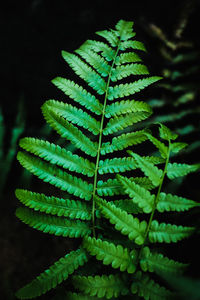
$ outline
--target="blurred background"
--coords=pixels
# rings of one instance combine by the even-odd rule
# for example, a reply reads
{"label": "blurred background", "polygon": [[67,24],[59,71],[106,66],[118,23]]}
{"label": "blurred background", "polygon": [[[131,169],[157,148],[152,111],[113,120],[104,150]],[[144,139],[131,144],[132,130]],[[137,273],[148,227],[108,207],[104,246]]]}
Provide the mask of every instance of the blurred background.
{"label": "blurred background", "polygon": [[[1,298],[6,300],[15,299],[14,292],[67,252],[75,247],[73,241],[43,234],[28,227],[20,222],[15,216],[15,210],[19,205],[14,193],[15,188],[20,187],[30,188],[43,185],[20,167],[16,159],[19,137],[28,136],[48,138],[51,133],[49,128],[45,124],[40,108],[44,101],[50,99],[63,100],[59,91],[50,82],[56,76],[70,77],[71,73],[61,57],[61,50],[72,51],[76,49],[87,39],[95,39],[95,32],[109,28],[113,28],[120,19],[134,21],[138,40],[144,42],[148,52],[144,57],[144,62],[149,68],[152,74],[164,76],[164,80],[157,88],[153,88],[145,95],[155,111],[154,120],[165,122],[172,129],[176,130],[182,137],[181,141],[190,143],[189,150],[183,154],[182,159],[189,163],[199,162],[200,138],[200,103],[199,98],[200,80],[200,28],[199,24],[200,10],[200,1],[181,1],[177,0],[159,1],[147,1],[143,0],[133,1],[111,1],[97,0],[93,1],[39,0],[26,0],[16,1],[6,0],[1,5],[0,15],[1,31],[0,51],[1,57],[0,138],[0,196],[1,200],[0,221],[0,292]],[[200,279],[198,254],[200,249],[198,243],[199,235],[197,234],[184,245],[188,249],[184,253],[185,260],[190,262],[191,266],[188,276]],[[186,181],[177,182],[171,188],[180,192],[186,197],[199,201],[200,193],[198,183],[200,178],[199,172],[188,177]],[[198,211],[193,211],[191,215],[182,219],[187,223],[193,222],[199,229]],[[47,296],[40,299],[52,299],[54,291]]]}

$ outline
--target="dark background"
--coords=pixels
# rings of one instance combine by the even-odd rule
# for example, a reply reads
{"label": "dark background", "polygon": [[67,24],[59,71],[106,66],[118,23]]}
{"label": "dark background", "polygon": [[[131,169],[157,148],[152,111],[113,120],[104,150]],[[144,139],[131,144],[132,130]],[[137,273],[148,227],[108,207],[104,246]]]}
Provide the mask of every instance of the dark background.
{"label": "dark background", "polygon": [[[6,143],[9,143],[10,133],[16,113],[19,99],[23,96],[26,113],[26,130],[33,133],[33,136],[37,136],[37,130],[43,126],[44,122],[40,109],[45,100],[57,98],[58,92],[50,81],[58,75],[66,77],[70,75],[61,57],[61,50],[72,51],[80,46],[85,40],[94,38],[95,31],[113,28],[119,19],[134,21],[137,34],[137,39],[144,42],[148,50],[152,50],[154,46],[149,38],[142,25],[151,22],[157,24],[170,36],[177,21],[177,17],[182,9],[183,1],[146,1],[142,0],[134,1],[104,1],[100,0],[90,1],[73,1],[59,0],[55,1],[41,0],[30,0],[12,1],[6,0],[1,5],[0,15],[1,29],[0,42],[1,104],[5,118],[7,137]],[[14,195],[14,190],[17,186],[17,178],[21,168],[15,159],[12,168],[12,173],[9,178],[4,195],[1,200],[1,221],[0,254],[1,280],[2,290],[1,295],[2,299],[15,299],[13,293],[61,256],[74,247],[73,243],[60,238],[53,238],[33,230],[22,224],[15,217],[15,209],[19,205]],[[199,21],[200,13],[200,2],[195,0],[195,6],[184,34],[185,38],[195,43],[197,49],[200,45],[199,35],[200,31]],[[152,60],[150,51],[146,61],[149,67],[157,74],[158,67],[155,55]]]}

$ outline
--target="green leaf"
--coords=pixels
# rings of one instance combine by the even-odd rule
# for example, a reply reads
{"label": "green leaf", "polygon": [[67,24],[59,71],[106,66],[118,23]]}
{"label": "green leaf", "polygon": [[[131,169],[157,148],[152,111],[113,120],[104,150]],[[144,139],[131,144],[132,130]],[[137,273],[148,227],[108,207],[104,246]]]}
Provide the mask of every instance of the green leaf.
{"label": "green leaf", "polygon": [[116,158],[110,159],[100,160],[99,162],[99,166],[98,170],[99,174],[115,173],[128,171],[129,170],[134,170],[136,167],[136,163],[134,159],[130,157],[126,157],[120,158],[114,157]]}
{"label": "green leaf", "polygon": [[124,194],[122,190],[122,186],[120,182],[116,179],[112,179],[110,178],[106,181],[99,180],[97,183],[97,194],[100,196],[108,196],[119,195]]}
{"label": "green leaf", "polygon": [[100,31],[96,32],[96,34],[104,38],[109,42],[112,47],[116,47],[118,45],[119,41],[119,40],[116,34],[112,29],[112,31],[104,30],[102,31]]}
{"label": "green leaf", "polygon": [[146,49],[143,43],[139,41],[133,40],[129,40],[131,41],[125,41],[120,44],[120,50],[122,50],[122,51],[130,48],[136,50],[134,49],[144,51],[146,52]]}
{"label": "green leaf", "polygon": [[[76,288],[80,290],[86,294],[92,296],[97,296],[97,297],[102,299],[104,296],[107,300],[113,297],[117,297],[121,295],[125,295],[128,293],[128,289],[126,287],[124,283],[120,278],[119,275],[103,275],[101,276],[98,275],[94,276],[87,276],[89,277],[83,276],[73,276],[73,284]],[[89,298],[86,299],[90,299],[90,296]],[[85,299],[87,298],[82,298]]]}
{"label": "green leaf", "polygon": [[47,108],[44,104],[42,107],[42,111],[45,119],[50,125],[53,128],[57,131],[60,136],[69,140],[79,149],[80,149],[87,154],[93,156],[94,158],[97,154],[97,151],[98,147],[97,143],[93,142],[84,134],[76,127],[71,124],[61,117],[57,115],[52,111],[47,109]]}
{"label": "green leaf", "polygon": [[159,151],[161,155],[164,159],[166,159],[168,155],[168,148],[169,147],[165,146],[165,144],[161,142],[157,139],[147,132],[146,134],[148,138],[155,146]]}
{"label": "green leaf", "polygon": [[128,235],[129,240],[134,240],[135,243],[139,245],[143,244],[144,240],[144,235],[146,228],[147,224],[145,220],[141,222],[136,218],[135,218],[130,214],[129,214],[125,211],[106,201],[99,198],[95,199],[99,207],[102,214],[108,219],[109,219],[110,223],[115,225],[115,229],[120,231],[123,235]]}
{"label": "green leaf", "polygon": [[134,273],[136,269],[136,267],[133,263],[133,259],[135,258],[135,252],[132,256],[129,252],[127,248],[124,248],[120,245],[115,245],[106,241],[103,241],[100,239],[93,238],[89,237],[85,237],[83,241],[83,247],[87,249],[87,250],[91,255],[96,256],[97,261],[98,260],[102,260],[103,264],[106,265],[110,265],[111,263],[112,268],[116,269],[119,268],[121,272],[126,271],[129,273]]}
{"label": "green leaf", "polygon": [[158,221],[154,220],[153,220],[151,224],[151,226],[149,234],[149,238],[150,242],[154,243],[158,242],[160,243],[164,242],[166,243],[177,242],[183,239],[184,238],[188,237],[194,232],[194,228],[192,227],[184,227],[180,225],[179,226],[170,224],[162,223],[159,224]]}
{"label": "green leaf", "polygon": [[64,191],[67,191],[72,194],[86,200],[90,200],[92,196],[93,185],[88,183],[80,178],[68,174],[59,168],[53,165],[47,163],[38,158],[32,156],[26,153],[18,152],[17,157],[22,166],[35,175],[44,181],[49,183]]}
{"label": "green leaf", "polygon": [[122,210],[126,211],[128,213],[135,214],[142,213],[142,209],[140,209],[138,205],[133,202],[132,199],[121,199],[119,200],[109,201],[110,203],[115,205],[116,207],[121,209]]}
{"label": "green leaf", "polygon": [[70,80],[60,77],[58,77],[54,79],[53,78],[52,83],[61,90],[68,96],[89,110],[97,114],[97,115],[101,115],[103,110],[103,106],[95,97],[95,96],[90,93],[77,84]]}
{"label": "green leaf", "polygon": [[106,87],[106,83],[102,77],[98,74],[90,67],[77,56],[71,53],[64,51],[62,51],[62,55],[64,59],[75,72],[78,76],[87,82],[89,86],[91,86],[97,93],[101,95],[105,93]]}
{"label": "green leaf", "polygon": [[121,19],[116,25],[115,27],[119,36],[120,36],[120,40],[123,41],[127,40],[135,36],[135,32],[133,32],[133,24],[134,24],[133,22],[129,22]]}
{"label": "green leaf", "polygon": [[144,188],[137,184],[133,181],[126,177],[124,177],[120,175],[117,176],[117,177],[122,184],[126,193],[127,193],[134,203],[138,205],[145,213],[150,213],[152,210],[154,204],[155,198],[155,196],[150,194],[150,192]]}
{"label": "green leaf", "polygon": [[143,157],[139,156],[138,154],[131,152],[129,152],[134,158],[136,161],[138,166],[144,173],[152,182],[154,186],[158,186],[160,184],[163,173],[163,171],[162,170],[157,168],[154,164],[150,162]]}
{"label": "green leaf", "polygon": [[178,135],[172,132],[171,131],[168,127],[160,123],[159,122],[160,127],[159,128],[160,137],[165,140],[169,141],[170,140],[175,140],[178,136]]}
{"label": "green leaf", "polygon": [[114,60],[115,56],[115,50],[114,50],[105,43],[103,42],[92,40],[86,40],[88,41],[84,42],[83,46],[94,51],[98,53],[100,52],[103,57],[107,59],[106,60],[110,62],[110,61]]}
{"label": "green leaf", "polygon": [[77,249],[79,250],[73,251],[61,258],[56,262],[48,269],[46,270],[38,276],[32,282],[28,284],[24,287],[17,291],[16,297],[20,299],[29,299],[37,297],[56,287],[59,284],[68,278],[75,270],[79,268],[79,266],[83,266],[88,260],[87,255],[84,249]]}
{"label": "green leaf", "polygon": [[159,212],[170,211],[178,211],[178,212],[190,210],[188,209],[199,206],[200,204],[195,202],[195,201],[182,197],[176,195],[168,194],[161,192],[159,196],[159,200],[157,205],[157,209]]}
{"label": "green leaf", "polygon": [[35,210],[36,211],[45,212],[46,214],[50,214],[60,216],[68,217],[72,219],[76,219],[89,220],[91,219],[91,213],[89,207],[86,205],[87,204],[77,200],[65,199],[52,196],[47,196],[41,193],[37,193],[26,190],[21,189],[17,189],[15,192],[16,197],[25,205]]}
{"label": "green leaf", "polygon": [[193,164],[193,165],[177,163],[169,163],[167,167],[167,175],[169,179],[173,179],[179,177],[184,176],[192,172],[194,172],[200,169],[200,164]]}
{"label": "green leaf", "polygon": [[139,55],[133,52],[127,52],[125,53],[121,53],[116,59],[116,65],[119,65],[127,63],[133,63],[140,62],[143,60],[138,56]]}
{"label": "green leaf", "polygon": [[108,99],[111,100],[112,100],[126,96],[132,95],[138,92],[139,92],[148,86],[156,82],[161,79],[161,77],[155,76],[151,76],[151,77],[140,79],[131,83],[129,83],[117,85],[113,87],[109,87],[108,92]]}
{"label": "green leaf", "polygon": [[146,66],[142,64],[131,63],[126,65],[118,66],[114,69],[112,69],[111,75],[111,79],[114,83],[115,82],[122,79],[127,77],[131,75],[148,75],[149,73],[149,72]]}
{"label": "green leaf", "polygon": [[[67,296],[67,300],[98,300],[98,298],[96,297],[91,296],[78,293],[75,293],[69,292],[65,295]],[[105,300],[107,298],[100,298]]]}
{"label": "green leaf", "polygon": [[72,154],[71,151],[66,151],[65,148],[62,148],[58,145],[56,145],[47,141],[42,140],[33,138],[24,138],[20,140],[19,144],[23,149],[32,153],[39,156],[40,157],[53,164],[55,164],[71,171],[75,171],[79,173],[81,173],[90,177],[94,176],[95,167],[94,163],[91,162],[87,159],[85,159],[75,154]]}
{"label": "green leaf", "polygon": [[159,253],[153,252],[152,253],[148,247],[144,247],[142,251],[140,263],[141,269],[145,272],[149,271],[150,272],[162,272],[169,273],[167,272],[178,274],[183,273],[184,270],[188,265],[175,261],[166,257]]}
{"label": "green leaf", "polygon": [[91,229],[90,229],[88,224],[83,222],[79,220],[69,220],[65,218],[65,219],[60,217],[47,215],[32,211],[31,209],[22,207],[24,208],[18,208],[16,211],[16,216],[23,222],[33,228],[36,229],[45,233],[53,234],[57,236],[69,237],[72,238],[78,238],[83,237],[90,234],[91,233]]}

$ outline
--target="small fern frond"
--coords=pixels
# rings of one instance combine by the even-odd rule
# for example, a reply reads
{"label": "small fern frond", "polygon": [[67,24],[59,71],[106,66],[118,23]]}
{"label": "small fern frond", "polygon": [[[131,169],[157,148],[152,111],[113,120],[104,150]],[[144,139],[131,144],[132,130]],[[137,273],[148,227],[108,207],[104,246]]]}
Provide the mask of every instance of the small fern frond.
{"label": "small fern frond", "polygon": [[16,211],[16,216],[23,222],[33,228],[43,232],[46,233],[53,234],[57,236],[60,236],[74,238],[84,237],[85,235],[89,235],[91,232],[91,230],[88,223],[85,223],[79,220],[70,220],[55,216],[51,216],[32,211],[31,209],[23,207],[24,208],[18,208]]}
{"label": "small fern frond", "polygon": [[119,65],[127,63],[141,62],[142,60],[139,56],[139,55],[133,52],[125,52],[127,53],[122,53],[117,57],[116,61],[116,65]]}
{"label": "small fern frond", "polygon": [[46,270],[38,276],[33,281],[22,288],[16,293],[16,296],[21,299],[31,299],[39,296],[54,288],[59,284],[68,278],[68,276],[72,274],[75,270],[84,265],[88,260],[87,255],[84,249],[77,249],[79,250],[73,251],[61,258],[56,262],[48,269]]}
{"label": "small fern frond", "polygon": [[144,235],[146,228],[147,224],[145,220],[141,222],[136,218],[135,218],[130,214],[129,214],[113,204],[99,198],[96,201],[99,207],[102,214],[108,219],[109,219],[110,223],[115,225],[115,229],[120,231],[123,235],[128,235],[129,240],[134,240],[135,244],[141,245],[144,241]]}
{"label": "small fern frond", "polygon": [[67,173],[55,166],[47,163],[38,158],[32,156],[26,153],[18,152],[17,158],[21,165],[29,171],[45,182],[47,182],[51,184],[64,191],[67,191],[72,194],[86,200],[90,200],[92,196],[91,195],[93,189],[93,185],[88,183],[80,178],[78,178]]}
{"label": "small fern frond", "polygon": [[114,69],[112,71],[111,75],[111,79],[114,83],[115,82],[122,79],[127,77],[131,75],[148,75],[149,73],[149,72],[146,66],[142,64],[130,63],[130,64],[118,66]]}
{"label": "small fern frond", "polygon": [[56,215],[60,217],[62,216],[71,218],[72,219],[90,220],[91,218],[91,213],[89,207],[83,202],[77,200],[65,199],[52,196],[47,196],[43,194],[39,193],[32,192],[27,190],[20,189],[16,189],[15,194],[16,196],[20,201],[22,203],[26,206],[35,210],[36,211],[44,212],[48,214]]}
{"label": "small fern frond", "polygon": [[70,80],[61,77],[57,77],[51,81],[58,88],[62,91],[68,96],[92,112],[98,115],[101,115],[103,110],[103,106],[97,98],[82,87]]}
{"label": "small fern frond", "polygon": [[99,168],[98,170],[99,174],[115,173],[120,172],[124,172],[129,170],[133,170],[136,168],[136,164],[134,159],[130,157],[116,158],[118,157],[111,159],[100,160],[99,163]]}
{"label": "small fern frond", "polygon": [[150,272],[157,272],[155,271],[163,272],[167,272],[178,274],[183,273],[183,272],[188,265],[186,264],[181,263],[168,258],[159,253],[153,252],[152,253],[148,247],[144,247],[141,254],[140,265],[142,270],[145,272],[149,271]]}
{"label": "small fern frond", "polygon": [[[118,297],[121,295],[125,295],[129,292],[119,275],[103,275],[101,276],[97,275],[95,276],[87,276],[89,277],[83,276],[73,276],[73,285],[78,289],[86,294],[90,296],[97,296],[97,297],[102,299],[104,296],[106,299],[110,299],[113,297]],[[90,297],[88,298],[80,298],[80,300],[83,299],[90,299]],[[74,299],[78,299],[76,298],[71,298]]]}
{"label": "small fern frond", "polygon": [[167,175],[169,179],[173,179],[179,177],[181,177],[187,175],[192,172],[194,172],[200,169],[200,164],[192,164],[194,165],[175,163],[169,163],[167,167]]}
{"label": "small fern frond", "polygon": [[22,138],[19,143],[20,147],[27,151],[40,157],[53,164],[55,164],[71,171],[75,171],[84,175],[86,175],[90,177],[94,176],[95,169],[95,165],[87,159],[85,159],[75,154],[74,154],[70,151],[65,150],[65,148],[62,148],[58,145],[56,145],[47,141],[42,140],[33,138]]}
{"label": "small fern frond", "polygon": [[138,184],[126,177],[124,177],[120,175],[117,176],[117,177],[122,184],[126,193],[129,195],[133,202],[139,206],[143,211],[145,213],[150,213],[152,210],[155,198],[155,196],[153,195],[147,190]]}
{"label": "small fern frond", "polygon": [[145,46],[142,42],[135,40],[127,40],[129,41],[125,41],[120,44],[120,50],[123,50],[121,51],[128,49],[140,50],[146,52],[146,50]]}
{"label": "small fern frond", "polygon": [[167,158],[168,149],[166,145],[162,142],[157,139],[149,133],[146,133],[146,134],[148,138],[154,145],[159,151],[162,157],[165,159]]}
{"label": "small fern frond", "polygon": [[103,241],[100,239],[93,238],[89,237],[85,237],[83,241],[83,246],[91,255],[96,256],[97,261],[98,260],[102,260],[103,264],[106,265],[110,265],[115,269],[120,269],[121,272],[126,271],[129,273],[134,273],[136,269],[136,267],[133,261],[135,257],[135,253],[131,254],[127,248],[124,248],[120,245],[115,245],[106,241]]}
{"label": "small fern frond", "polygon": [[159,225],[158,221],[154,220],[153,220],[151,224],[151,227],[149,233],[149,241],[153,243],[159,242],[160,243],[164,243],[162,242],[169,243],[173,242],[175,243],[185,238],[190,236],[194,231],[194,227],[188,227],[179,225],[179,226],[172,224],[160,223]]}
{"label": "small fern frond", "polygon": [[100,52],[103,57],[109,62],[113,60],[114,60],[115,56],[115,50],[111,48],[108,44],[103,42],[92,40],[88,40],[84,42],[83,46],[87,47],[87,49],[89,49],[93,50],[93,51],[98,53]]}

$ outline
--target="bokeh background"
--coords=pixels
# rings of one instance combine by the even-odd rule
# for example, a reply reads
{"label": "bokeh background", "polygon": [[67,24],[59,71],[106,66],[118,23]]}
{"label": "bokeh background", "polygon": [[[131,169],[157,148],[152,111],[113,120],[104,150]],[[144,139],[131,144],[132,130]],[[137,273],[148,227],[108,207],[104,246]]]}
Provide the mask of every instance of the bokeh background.
{"label": "bokeh background", "polygon": [[[1,194],[0,225],[0,291],[1,299],[8,300],[15,299],[14,292],[67,252],[75,247],[73,241],[43,234],[28,227],[20,222],[15,216],[15,210],[19,204],[14,194],[15,187],[37,185],[36,181],[22,170],[15,157],[18,148],[17,141],[21,136],[47,137],[49,133],[42,116],[40,108],[44,101],[50,99],[61,99],[60,94],[50,82],[56,76],[70,77],[71,73],[61,57],[61,50],[72,51],[77,48],[87,39],[93,39],[96,31],[113,28],[119,19],[134,21],[137,34],[137,39],[144,42],[147,48],[148,52],[144,59],[151,72],[157,75],[163,73],[162,65],[163,57],[159,58],[160,44],[167,44],[160,37],[156,37],[150,30],[152,23],[162,29],[167,39],[172,40],[175,29],[181,17],[186,22],[183,34],[183,41],[191,43],[193,52],[200,52],[200,28],[199,24],[200,12],[200,1],[183,1],[170,0],[166,1],[124,0],[120,1],[100,0],[91,1],[41,0],[23,0],[17,1],[5,0],[1,5],[0,14],[1,32],[0,49],[1,68],[1,94],[0,101],[1,113],[0,117],[1,135],[4,129],[4,137],[1,144],[0,181],[2,188]],[[197,235],[186,244],[185,257],[193,264],[189,275],[200,279],[199,267],[197,269],[199,248]],[[183,191],[193,199],[199,201],[199,173],[188,179]],[[200,86],[198,69],[195,74],[190,76],[190,81],[195,82],[197,91]],[[195,93],[195,101],[191,101],[189,105],[191,109],[199,105],[199,94]],[[192,162],[198,162],[199,149],[194,154],[190,155]],[[55,293],[52,292],[40,299],[51,299]],[[195,127],[199,125],[199,116],[195,115],[194,120]],[[186,72],[187,66],[183,64],[182,71]],[[191,115],[186,119],[189,125]],[[197,219],[197,211],[192,216]],[[198,57],[194,64],[198,66]],[[200,140],[197,134],[196,141]]]}

